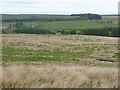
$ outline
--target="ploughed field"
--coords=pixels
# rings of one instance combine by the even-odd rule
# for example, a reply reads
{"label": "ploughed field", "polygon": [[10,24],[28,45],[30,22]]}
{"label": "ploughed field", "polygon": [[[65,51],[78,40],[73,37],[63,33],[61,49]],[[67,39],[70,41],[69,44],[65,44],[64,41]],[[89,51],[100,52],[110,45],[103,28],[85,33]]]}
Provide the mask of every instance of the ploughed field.
{"label": "ploughed field", "polygon": [[15,87],[16,88],[24,87],[25,88],[31,87],[32,88],[66,88],[111,88],[118,87],[118,64],[117,66],[118,60],[118,38],[110,37],[95,36],[79,35],[55,35],[25,34],[3,34],[2,37],[2,67],[3,65],[2,71],[3,69],[2,76],[2,87],[4,88],[6,87],[11,88]]}

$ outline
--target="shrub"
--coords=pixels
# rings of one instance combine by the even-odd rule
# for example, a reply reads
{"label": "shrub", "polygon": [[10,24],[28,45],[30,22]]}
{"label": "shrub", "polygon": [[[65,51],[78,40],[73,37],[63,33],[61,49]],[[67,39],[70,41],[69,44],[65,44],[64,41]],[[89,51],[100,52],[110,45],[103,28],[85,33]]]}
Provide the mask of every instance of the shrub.
{"label": "shrub", "polygon": [[59,32],[57,33],[55,34],[57,35],[61,35],[61,33]]}
{"label": "shrub", "polygon": [[16,28],[20,28],[24,27],[24,24],[21,22],[17,22],[15,25]]}
{"label": "shrub", "polygon": [[68,33],[69,35],[71,31],[69,30],[64,30],[64,34],[68,35]]}
{"label": "shrub", "polygon": [[83,35],[85,33],[82,31],[78,31],[77,34],[79,35]]}
{"label": "shrub", "polygon": [[113,36],[112,32],[110,30],[108,33],[108,37],[109,35],[110,37]]}
{"label": "shrub", "polygon": [[14,30],[12,29],[2,29],[2,33],[5,34],[14,33]]}
{"label": "shrub", "polygon": [[73,30],[69,33],[72,34],[76,34],[78,33],[74,30]]}
{"label": "shrub", "polygon": [[13,32],[17,33],[21,33],[34,34],[55,34],[55,32],[45,29],[39,28],[34,27],[36,28],[21,28],[15,29],[15,31]]}

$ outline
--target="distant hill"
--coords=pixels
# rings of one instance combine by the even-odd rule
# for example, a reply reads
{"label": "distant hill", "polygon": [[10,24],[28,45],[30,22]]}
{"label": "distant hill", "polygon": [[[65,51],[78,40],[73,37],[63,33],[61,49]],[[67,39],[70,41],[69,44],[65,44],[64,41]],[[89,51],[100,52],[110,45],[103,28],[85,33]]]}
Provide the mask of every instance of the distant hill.
{"label": "distant hill", "polygon": [[79,20],[88,20],[97,19],[101,19],[101,16],[97,14],[81,14],[75,15],[77,14],[73,15],[74,14],[70,15],[48,15],[34,14],[2,14],[2,21],[5,22],[10,22],[25,21],[38,21],[47,22],[60,21],[64,21]]}
{"label": "distant hill", "polygon": [[83,19],[87,19],[90,20],[97,19],[101,19],[101,16],[97,14],[92,14],[88,13],[86,14],[71,14],[71,16],[80,16],[82,20]]}

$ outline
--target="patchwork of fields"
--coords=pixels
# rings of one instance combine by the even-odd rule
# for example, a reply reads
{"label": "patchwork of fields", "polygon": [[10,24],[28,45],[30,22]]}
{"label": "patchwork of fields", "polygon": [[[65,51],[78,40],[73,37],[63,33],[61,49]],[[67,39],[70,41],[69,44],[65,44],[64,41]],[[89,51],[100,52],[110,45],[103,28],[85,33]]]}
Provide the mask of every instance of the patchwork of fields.
{"label": "patchwork of fields", "polygon": [[[89,20],[85,20],[87,21],[71,21],[73,22],[69,21],[64,21],[50,22],[38,22],[40,21],[36,22],[24,22],[24,26],[25,25],[28,27],[32,26],[36,26],[51,30],[57,31],[58,30],[67,30],[65,29],[72,30],[80,30],[89,29],[98,28],[111,27],[111,26],[115,27],[118,25],[113,23],[112,25],[107,23],[107,21],[103,23],[102,23],[99,21]],[[15,22],[3,22],[3,24],[2,22],[3,26],[9,26],[11,24],[12,25],[17,23]]]}
{"label": "patchwork of fields", "polygon": [[[57,15],[56,16],[54,15],[3,15],[2,18],[3,16],[3,20],[12,19],[10,20],[15,19],[19,20],[21,19],[25,20],[30,18],[34,20],[32,21],[20,21],[23,22],[25,26],[29,27],[33,26],[40,27],[47,29],[56,31],[59,30],[67,30],[65,29],[72,30],[80,30],[89,29],[98,28],[113,27],[117,27],[118,25],[118,17],[116,16],[102,16],[102,19],[100,20],[81,20],[80,21],[79,16],[72,16],[62,15],[64,16],[60,15],[61,16]],[[2,25],[5,26],[9,26],[10,24],[13,25],[13,24],[15,25],[17,21],[11,21],[7,22],[2,22]],[[61,19],[57,21],[56,21],[53,20],[57,20],[57,19]],[[48,21],[49,19],[54,21],[49,21]]]}
{"label": "patchwork of fields", "polygon": [[118,64],[117,66],[118,60],[118,38],[110,37],[95,36],[79,35],[56,35],[24,34],[3,34],[2,37],[2,44],[3,42],[2,49],[2,59],[3,71],[2,76],[3,74],[3,79],[2,86],[5,87],[29,87],[36,88],[40,87],[49,88],[82,88],[109,88],[118,87]]}
{"label": "patchwork of fields", "polygon": [[106,21],[111,20],[114,24],[118,24],[118,18],[120,17],[116,16],[102,16],[102,19]]}

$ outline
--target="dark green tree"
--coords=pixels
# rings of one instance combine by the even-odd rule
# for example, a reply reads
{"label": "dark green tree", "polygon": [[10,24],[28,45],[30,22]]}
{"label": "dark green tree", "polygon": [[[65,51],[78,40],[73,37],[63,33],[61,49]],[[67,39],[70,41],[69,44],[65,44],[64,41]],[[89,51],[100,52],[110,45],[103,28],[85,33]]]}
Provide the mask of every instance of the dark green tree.
{"label": "dark green tree", "polygon": [[24,26],[25,25],[21,22],[17,22],[15,25],[16,28],[23,28]]}
{"label": "dark green tree", "polygon": [[64,30],[64,34],[69,35],[71,31],[72,30]]}
{"label": "dark green tree", "polygon": [[76,34],[78,33],[74,30],[73,30],[69,33],[72,34]]}

